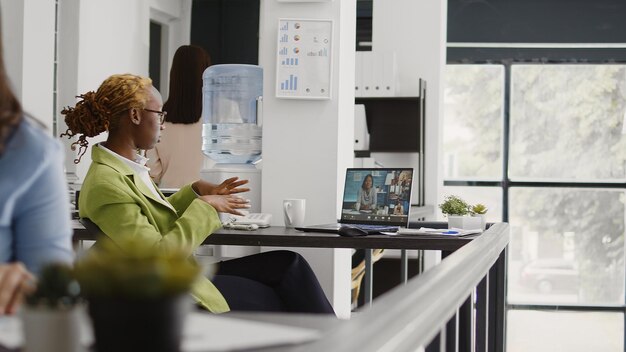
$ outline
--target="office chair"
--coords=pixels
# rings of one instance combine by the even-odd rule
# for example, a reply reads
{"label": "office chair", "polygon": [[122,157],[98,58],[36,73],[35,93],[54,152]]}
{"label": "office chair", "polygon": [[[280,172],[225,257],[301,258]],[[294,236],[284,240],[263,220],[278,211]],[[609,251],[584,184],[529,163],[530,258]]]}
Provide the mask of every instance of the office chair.
{"label": "office chair", "polygon": [[[365,254],[364,250],[357,250],[353,255],[352,259],[353,267],[351,271],[351,304],[352,310],[358,306],[358,299],[363,278],[365,274]],[[384,249],[372,249],[372,265],[383,257]]]}
{"label": "office chair", "polygon": [[80,218],[78,221],[82,224],[89,233],[97,237],[101,236],[105,235],[104,234],[100,228],[88,218]]}

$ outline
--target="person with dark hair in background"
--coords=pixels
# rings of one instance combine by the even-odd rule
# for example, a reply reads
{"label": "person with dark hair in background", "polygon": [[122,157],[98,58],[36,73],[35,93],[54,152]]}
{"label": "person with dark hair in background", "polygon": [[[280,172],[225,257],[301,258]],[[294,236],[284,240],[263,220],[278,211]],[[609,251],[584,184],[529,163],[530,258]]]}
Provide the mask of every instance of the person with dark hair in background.
{"label": "person with dark hair in background", "polygon": [[202,47],[191,45],[183,45],[177,49],[172,62],[172,66],[170,71],[169,96],[162,109],[167,113],[165,120],[165,129],[161,134],[160,143],[145,153],[149,160],[147,165],[150,169],[150,175],[160,188],[179,188],[198,179],[203,164],[202,143],[202,124],[200,120],[202,109],[202,75],[205,69],[211,65],[210,55]]}
{"label": "person with dark hair in background", "polygon": [[0,315],[14,313],[21,302],[23,294],[34,289],[36,276],[46,263],[70,263],[74,260],[71,239],[70,212],[67,185],[63,171],[64,155],[62,145],[44,132],[41,124],[23,112],[20,103],[12,92],[4,64],[1,40],[0,43],[0,264]]}
{"label": "person with dark hair in background", "polygon": [[393,215],[404,215],[405,213],[403,202],[400,198],[397,198],[396,203],[393,209]]}
{"label": "person with dark hair in background", "polygon": [[[161,251],[173,248],[186,251],[190,257],[209,235],[222,226],[217,212],[241,215],[240,209],[249,208],[248,201],[236,195],[249,189],[240,187],[248,181],[238,181],[235,176],[218,185],[199,180],[185,186],[169,197],[165,198],[149,177],[144,158],[136,151],[151,149],[157,144],[162,127],[163,110],[161,97],[149,78],[126,74],[108,77],[96,91],[83,94],[76,105],[62,110],[68,127],[67,136],[80,135],[77,142],[83,154],[87,146],[86,133],[97,135],[108,130],[107,141],[92,146],[92,162],[81,189],[80,216],[94,222],[105,235],[98,240],[96,247],[103,241],[112,242],[123,252],[127,243],[135,242]],[[220,262],[218,270],[212,280],[202,276],[194,283],[191,293],[198,303],[211,312],[220,313],[232,310],[307,312],[334,314],[333,310],[308,263],[297,253],[286,251],[271,251]]]}

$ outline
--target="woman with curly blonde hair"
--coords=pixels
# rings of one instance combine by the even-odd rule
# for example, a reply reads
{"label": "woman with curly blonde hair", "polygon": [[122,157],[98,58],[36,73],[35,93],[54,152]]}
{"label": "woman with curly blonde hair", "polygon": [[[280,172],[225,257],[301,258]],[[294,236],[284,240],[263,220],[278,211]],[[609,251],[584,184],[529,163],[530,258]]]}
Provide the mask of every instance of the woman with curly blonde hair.
{"label": "woman with curly blonde hair", "polygon": [[[97,91],[79,95],[80,100],[75,106],[62,110],[69,130],[63,134],[70,137],[80,135],[74,144],[80,147],[77,163],[88,145],[87,138],[105,131],[109,132],[106,142],[94,145],[92,149],[92,163],[82,186],[79,202],[80,216],[95,222],[106,236],[97,241],[113,241],[121,251],[129,241],[151,246],[158,250],[173,248],[187,251],[189,256],[214,231],[222,226],[217,212],[241,214],[240,210],[249,207],[248,201],[235,194],[249,190],[242,187],[248,181],[231,178],[218,185],[199,180],[183,187],[169,198],[164,197],[150,178],[145,158],[137,151],[151,149],[158,142],[164,115],[161,96],[151,83],[150,79],[128,74],[111,76],[103,82]],[[212,282],[204,277],[196,281],[192,288],[192,294],[201,306],[213,312],[224,312],[230,310],[258,310],[316,312],[332,313],[333,311],[312,271],[304,259],[295,253],[286,251],[274,251],[222,262]]]}
{"label": "woman with curly blonde hair", "polygon": [[[77,97],[81,99],[74,108],[67,107],[61,113],[66,116],[65,121],[68,127],[67,131],[60,135],[70,137],[80,135],[77,141],[72,144],[72,149],[79,145],[78,157],[73,161],[78,164],[87,149],[88,144],[87,137],[94,137],[107,130],[114,134],[120,127],[120,123],[129,123],[122,118],[131,108],[134,116],[133,124],[138,125],[139,112],[146,106],[151,96],[151,80],[147,78],[125,74],[127,75],[114,75],[105,80],[96,92],[90,91]],[[159,130],[161,125],[152,123],[153,128]]]}

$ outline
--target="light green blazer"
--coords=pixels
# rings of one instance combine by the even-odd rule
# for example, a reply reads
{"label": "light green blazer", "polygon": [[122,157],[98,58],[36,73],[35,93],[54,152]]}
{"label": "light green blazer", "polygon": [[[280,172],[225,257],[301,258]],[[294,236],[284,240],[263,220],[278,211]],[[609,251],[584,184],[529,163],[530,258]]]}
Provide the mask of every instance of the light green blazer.
{"label": "light green blazer", "polygon": [[[98,241],[111,240],[122,248],[124,242],[129,240],[150,244],[163,251],[171,248],[187,250],[189,256],[193,255],[193,251],[200,246],[205,238],[221,226],[217,212],[213,207],[197,198],[190,185],[184,187],[178,192],[167,198],[176,211],[159,202],[145,184],[129,167],[95,144],[92,149],[92,162],[81,189],[79,201],[79,216],[92,220],[107,235]],[[229,311],[229,307],[222,295],[209,279],[201,276],[192,287],[192,296],[211,312],[220,313]]]}

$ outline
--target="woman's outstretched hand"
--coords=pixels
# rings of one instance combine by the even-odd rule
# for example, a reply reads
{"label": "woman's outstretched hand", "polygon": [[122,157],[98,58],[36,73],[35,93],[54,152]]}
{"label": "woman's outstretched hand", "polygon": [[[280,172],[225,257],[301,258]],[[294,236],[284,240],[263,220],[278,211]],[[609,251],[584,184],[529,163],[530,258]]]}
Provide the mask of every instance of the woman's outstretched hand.
{"label": "woman's outstretched hand", "polygon": [[238,209],[245,209],[250,208],[249,200],[243,198],[235,195],[226,194],[228,195],[208,195],[200,196],[199,198],[214,207],[218,212],[222,212],[229,213],[243,216],[244,214]]}
{"label": "woman's outstretched hand", "polygon": [[17,263],[4,264],[0,265],[0,315],[10,314],[14,314],[21,303],[24,294],[31,293],[35,288],[35,278],[25,267],[22,263],[16,262]]}
{"label": "woman's outstretched hand", "polygon": [[244,187],[239,187],[248,183],[248,180],[241,180],[237,177],[231,177],[218,185],[202,180],[198,180],[191,185],[195,192],[201,196],[210,195],[227,195],[239,193],[248,192],[250,188]]}

